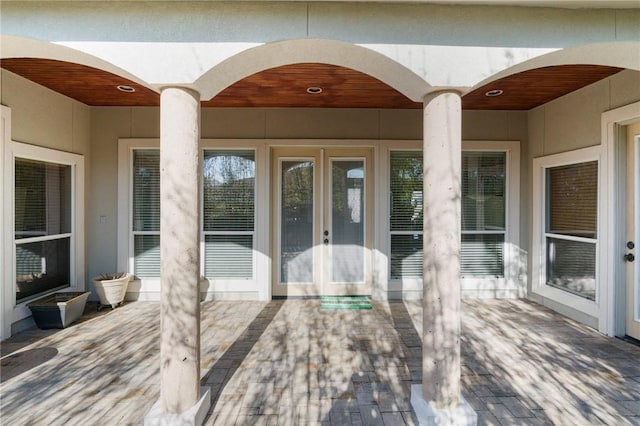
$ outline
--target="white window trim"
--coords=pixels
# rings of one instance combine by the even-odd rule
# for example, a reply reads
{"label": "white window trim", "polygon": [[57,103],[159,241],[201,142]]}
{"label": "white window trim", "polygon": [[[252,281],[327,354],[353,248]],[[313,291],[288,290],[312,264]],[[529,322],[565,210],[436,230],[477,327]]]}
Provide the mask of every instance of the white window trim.
{"label": "white window trim", "polygon": [[[461,290],[471,297],[524,297],[526,293],[526,257],[520,247],[520,141],[487,141],[469,140],[462,142],[462,151],[505,152],[507,156],[506,161],[507,178],[506,183],[507,202],[505,215],[506,223],[504,260],[505,264],[505,277],[468,277],[461,279]],[[379,282],[389,282],[385,291],[393,292],[422,291],[422,278],[415,277],[390,280],[390,234],[388,213],[376,217],[376,241],[378,241],[374,275]],[[377,193],[387,193],[389,189],[389,168],[391,151],[423,151],[423,141],[388,141],[381,143],[381,149],[378,158],[379,163],[378,172],[376,183],[385,186],[376,188]],[[379,197],[377,204],[378,211],[389,212],[389,197]]]}
{"label": "white window trim", "polygon": [[[604,284],[606,280],[604,272],[606,268],[606,254],[602,252],[606,240],[604,222],[604,208],[603,203],[605,198],[602,193],[604,172],[603,167],[602,146],[596,146],[572,151],[533,159],[533,220],[532,243],[532,292],[537,295],[554,301],[596,318],[600,318],[604,305],[602,296],[605,292]],[[596,263],[596,292],[595,301],[564,291],[546,284],[546,203],[546,170],[555,167],[583,163],[593,161],[598,161],[598,193],[597,216]]]}
{"label": "white window trim", "polygon": [[[270,235],[261,230],[268,229],[269,215],[260,213],[268,212],[269,165],[267,151],[264,141],[256,141],[246,140],[240,141],[201,139],[199,148],[203,154],[205,150],[251,150],[255,151],[256,175],[256,184],[255,189],[256,199],[254,209],[255,218],[254,227],[254,270],[252,279],[209,279],[204,277],[204,262],[201,262],[201,292],[210,294],[230,292],[237,293],[256,293],[261,301],[270,299],[270,286],[261,285],[257,277],[270,276],[269,241]],[[118,212],[117,245],[118,249],[117,266],[119,271],[133,272],[133,246],[131,241],[132,207],[132,171],[133,151],[139,149],[160,149],[160,139],[151,139],[128,138],[118,140]],[[131,281],[128,292],[139,292],[138,296],[139,300],[158,300],[160,293],[160,278],[146,278]],[[204,258],[204,235],[201,218],[200,229],[200,248],[201,258]],[[199,188],[201,198],[203,193]]]}
{"label": "white window trim", "polygon": [[[3,188],[3,199],[9,201],[4,203],[3,214],[3,263],[4,268],[3,283],[2,330],[2,338],[8,338],[11,333],[11,324],[31,316],[31,312],[26,305],[30,300],[16,303],[15,263],[16,259],[14,236],[15,232],[14,215],[14,200],[15,170],[14,163],[16,158],[23,158],[71,166],[72,176],[71,180],[72,188],[71,202],[72,206],[70,252],[70,286],[63,289],[50,291],[44,294],[52,293],[56,291],[85,291],[84,228],[84,159],[82,155],[16,142],[3,137],[3,159],[4,165]],[[5,123],[5,132],[9,131],[6,121],[8,116],[3,108],[3,119]]]}

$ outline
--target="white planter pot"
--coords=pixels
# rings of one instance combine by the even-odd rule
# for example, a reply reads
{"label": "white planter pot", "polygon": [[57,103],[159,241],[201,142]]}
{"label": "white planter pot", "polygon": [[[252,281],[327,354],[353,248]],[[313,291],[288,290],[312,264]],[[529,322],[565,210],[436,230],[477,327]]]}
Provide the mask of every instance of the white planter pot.
{"label": "white planter pot", "polygon": [[[127,287],[131,277],[130,273],[122,277],[110,280],[104,280],[97,277],[93,279],[96,291],[100,300],[100,305],[106,306],[110,305],[114,309],[118,304],[122,303],[126,294]],[[101,306],[98,307],[100,310]]]}

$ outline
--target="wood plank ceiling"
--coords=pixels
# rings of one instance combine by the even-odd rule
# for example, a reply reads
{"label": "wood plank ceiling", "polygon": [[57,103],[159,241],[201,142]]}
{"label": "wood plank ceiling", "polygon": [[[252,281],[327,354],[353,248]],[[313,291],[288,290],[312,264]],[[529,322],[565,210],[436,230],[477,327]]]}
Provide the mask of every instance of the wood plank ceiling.
{"label": "wood plank ceiling", "polygon": [[[202,102],[203,107],[268,108],[273,107],[330,108],[363,108],[418,109],[422,107],[421,103],[412,101],[386,84],[370,76],[348,68],[331,65],[302,63],[265,70],[236,82],[211,99]],[[91,106],[159,106],[159,94],[143,86],[105,71],[81,65],[53,60],[32,58],[13,58],[0,60],[1,67],[52,90]],[[508,76],[472,91],[463,97],[463,109],[498,110],[528,110],[617,73],[621,68],[590,65],[562,65],[535,69]],[[117,90],[118,85],[130,86],[136,90],[132,94]],[[502,90],[504,94],[490,98],[484,94],[491,90]],[[309,87],[318,87],[323,90],[319,93],[307,93]]]}

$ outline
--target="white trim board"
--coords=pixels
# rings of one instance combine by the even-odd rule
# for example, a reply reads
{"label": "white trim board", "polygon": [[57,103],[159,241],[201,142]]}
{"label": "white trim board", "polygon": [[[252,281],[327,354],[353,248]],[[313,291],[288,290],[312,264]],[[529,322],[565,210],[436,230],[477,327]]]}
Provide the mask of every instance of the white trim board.
{"label": "white trim board", "polygon": [[625,252],[624,248],[625,234],[625,211],[618,207],[626,205],[625,187],[626,183],[626,151],[624,145],[625,139],[623,135],[624,126],[640,121],[640,101],[605,112],[601,115],[601,126],[603,150],[607,154],[605,163],[606,171],[603,187],[606,191],[606,208],[603,212],[607,229],[607,239],[603,240],[609,249],[606,258],[606,281],[610,284],[603,295],[606,310],[600,321],[599,330],[604,333],[611,336],[624,334],[625,324],[624,314],[626,310],[625,302],[626,298],[625,289],[625,266],[621,259]]}

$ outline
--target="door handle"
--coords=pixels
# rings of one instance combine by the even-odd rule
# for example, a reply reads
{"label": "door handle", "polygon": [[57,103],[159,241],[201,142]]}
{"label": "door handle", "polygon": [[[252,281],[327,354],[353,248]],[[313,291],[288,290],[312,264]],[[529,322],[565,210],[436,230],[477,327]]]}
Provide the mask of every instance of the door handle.
{"label": "door handle", "polygon": [[634,254],[630,253],[628,253],[624,255],[624,260],[627,262],[634,262],[635,258]]}
{"label": "door handle", "polygon": [[329,243],[329,239],[327,238],[325,238],[323,242],[324,242],[325,245],[328,245]]}

